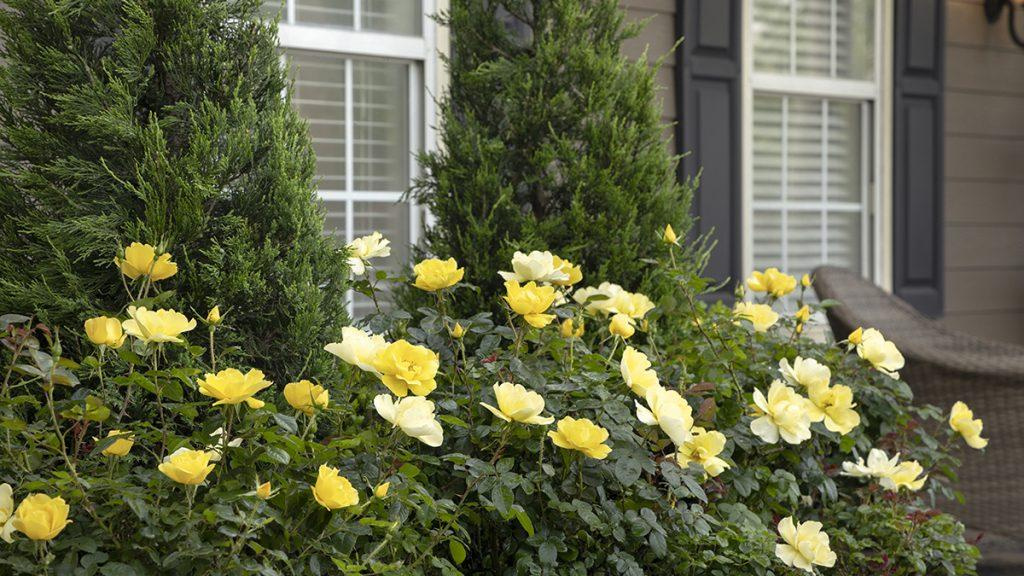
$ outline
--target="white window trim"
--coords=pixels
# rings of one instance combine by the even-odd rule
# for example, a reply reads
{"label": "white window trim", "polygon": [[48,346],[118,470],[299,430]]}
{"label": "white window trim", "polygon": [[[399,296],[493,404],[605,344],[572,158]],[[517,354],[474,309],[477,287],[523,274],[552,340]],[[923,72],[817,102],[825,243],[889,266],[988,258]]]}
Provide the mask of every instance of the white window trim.
{"label": "white window trim", "polygon": [[[309,26],[296,23],[296,0],[286,0],[279,27],[280,46],[285,49],[297,49],[328,53],[356,58],[362,57],[395,59],[409,62],[409,167],[410,183],[421,174],[417,153],[435,151],[437,144],[437,115],[436,96],[442,92],[447,82],[445,78],[439,78],[439,48],[447,50],[448,36],[430,16],[441,10],[447,10],[450,0],[422,0],[421,36],[407,36],[361,30],[360,11],[362,0],[354,0],[354,29]],[[398,202],[405,191],[361,192],[353,190],[354,166],[352,123],[346,122],[346,190],[319,190],[320,199],[346,202],[346,219],[345,242],[352,242],[354,235],[354,202],[361,201]],[[423,207],[410,198],[409,219],[409,242],[414,245],[419,241],[423,224]],[[351,60],[346,60],[346,118],[353,118],[351,92],[353,88]],[[354,299],[350,293],[348,307],[350,315],[354,315]]]}
{"label": "white window trim", "polygon": [[[872,135],[874,187],[863,196],[874,229],[862,231],[862,254],[871,253],[871,266],[864,266],[863,273],[886,290],[892,288],[892,167],[892,44],[894,4],[889,0],[876,0],[875,37],[875,81],[868,81],[828,78],[793,77],[781,74],[755,73],[753,69],[753,0],[743,0],[742,13],[741,163],[742,167],[741,217],[742,245],[741,263],[744,275],[753,270],[753,213],[754,195],[753,172],[753,106],[754,92],[819,97],[839,100],[872,101],[874,106]],[[852,207],[856,210],[859,204],[828,201],[828,209],[838,211]],[[794,202],[787,202],[786,207],[801,207]],[[771,207],[769,202],[759,201],[759,206]],[[865,153],[870,152],[865,140]]]}

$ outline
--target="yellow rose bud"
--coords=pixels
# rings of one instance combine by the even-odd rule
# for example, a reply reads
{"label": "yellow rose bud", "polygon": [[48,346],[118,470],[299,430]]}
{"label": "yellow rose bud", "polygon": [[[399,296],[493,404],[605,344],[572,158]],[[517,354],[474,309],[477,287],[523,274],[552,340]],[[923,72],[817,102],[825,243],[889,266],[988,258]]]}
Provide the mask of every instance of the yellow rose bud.
{"label": "yellow rose bud", "polygon": [[[104,455],[114,457],[122,457],[128,454],[134,444],[134,438],[132,434],[119,430],[116,429],[108,431],[107,438],[114,437],[118,438],[101,452]],[[96,437],[93,441],[99,441]]]}
{"label": "yellow rose bud", "polygon": [[358,504],[359,500],[358,492],[353,487],[348,479],[339,475],[338,469],[325,465],[321,465],[315,485],[311,487],[312,492],[316,501],[330,511]]}
{"label": "yellow rose bud", "polygon": [[182,342],[181,334],[196,328],[196,322],[173,310],[162,309],[154,311],[148,310],[144,307],[129,306],[128,311],[130,319],[121,322],[124,332],[147,343]]}
{"label": "yellow rose bud", "polygon": [[433,292],[450,287],[461,281],[464,275],[464,269],[459,267],[454,257],[444,261],[432,258],[424,260],[415,265],[413,270],[415,277],[414,286],[424,291]]}
{"label": "yellow rose bud", "polygon": [[13,527],[35,541],[48,541],[54,538],[71,522],[68,518],[70,508],[60,496],[53,498],[45,494],[35,493],[25,498],[20,504],[14,514]]}
{"label": "yellow rose bud", "polygon": [[120,321],[115,318],[100,316],[85,321],[84,326],[85,331],[88,338],[92,343],[98,346],[103,346],[116,349],[120,347],[124,342],[125,338]]}
{"label": "yellow rose bud", "polygon": [[662,239],[665,243],[670,244],[678,245],[678,239],[676,234],[671,225],[672,224],[667,224],[664,230]]}
{"label": "yellow rose bud", "polygon": [[270,498],[272,494],[272,486],[270,480],[261,484],[259,484],[255,492],[256,496],[261,499],[266,500]]}
{"label": "yellow rose bud", "polygon": [[545,401],[541,395],[533,391],[528,390],[522,385],[509,382],[502,383],[493,385],[496,400],[497,408],[481,401],[480,405],[502,420],[509,422],[518,422],[526,424],[546,425],[552,423],[554,418],[550,416],[541,416],[545,406]]}
{"label": "yellow rose bud", "polygon": [[620,336],[624,339],[630,338],[635,332],[635,328],[630,317],[622,313],[617,313],[612,318],[609,325],[609,330],[612,335]]}
{"label": "yellow rose bud", "polygon": [[808,322],[810,318],[810,310],[808,306],[804,304],[795,314],[795,318],[797,322],[802,324]]}
{"label": "yellow rose bud", "polygon": [[198,485],[204,482],[206,478],[216,465],[210,462],[215,453],[201,450],[192,450],[184,447],[165,457],[163,462],[158,466],[158,470],[175,482],[186,485]]}
{"label": "yellow rose bud", "polygon": [[611,451],[611,447],[603,443],[608,439],[609,434],[606,429],[585,418],[577,419],[566,417],[557,422],[557,431],[549,431],[548,435],[556,446],[567,449],[579,451],[591,458],[600,459],[606,458]]}
{"label": "yellow rose bud", "polygon": [[388,494],[390,486],[390,482],[384,482],[375,487],[374,494],[377,498],[384,499]]}
{"label": "yellow rose bud", "polygon": [[543,328],[555,319],[555,315],[544,313],[554,304],[555,290],[553,286],[538,286],[535,281],[531,281],[521,286],[516,280],[509,280],[504,283],[507,293],[503,298],[515,313],[522,316],[529,325],[538,328]]}
{"label": "yellow rose bud", "polygon": [[564,338],[573,338],[571,337],[579,338],[583,336],[585,328],[584,322],[580,322],[578,326],[575,325],[573,319],[567,317],[560,325],[560,335]]}
{"label": "yellow rose bud", "polygon": [[156,250],[152,245],[134,242],[124,250],[124,259],[115,258],[114,262],[119,266],[123,274],[133,280],[147,275],[153,281],[159,281],[170,277],[176,274],[178,270],[177,264],[171,261],[171,254],[156,255]]}
{"label": "yellow rose bud", "polygon": [[309,416],[314,414],[316,408],[327,409],[329,402],[329,391],[307,380],[302,380],[287,384],[284,388],[283,393],[284,397],[291,407]]}
{"label": "yellow rose bud", "polygon": [[207,324],[211,326],[216,326],[220,324],[222,320],[221,314],[218,306],[214,306],[208,313],[206,320]]}
{"label": "yellow rose bud", "polygon": [[806,273],[802,275],[801,280],[801,285],[805,288],[809,287],[812,283],[812,279],[810,275]]}
{"label": "yellow rose bud", "polygon": [[861,344],[863,339],[863,328],[859,327],[850,333],[847,339],[848,343],[855,346]]}
{"label": "yellow rose bud", "polygon": [[425,347],[412,344],[403,339],[388,345],[378,353],[373,362],[373,366],[383,384],[397,396],[404,397],[411,393],[418,396],[426,396],[436,388],[436,375],[440,365],[438,354]]}
{"label": "yellow rose bud", "polygon": [[233,406],[245,401],[253,409],[262,407],[263,403],[252,397],[258,392],[270,386],[272,382],[265,380],[263,371],[252,369],[243,375],[239,370],[230,367],[215,374],[206,373],[205,378],[198,381],[199,393],[215,399],[214,406],[225,404]]}
{"label": "yellow rose bud", "polygon": [[464,327],[460,323],[456,322],[455,326],[450,331],[452,337],[456,339],[460,339],[464,336],[466,331]]}
{"label": "yellow rose bud", "polygon": [[949,420],[949,424],[951,429],[959,433],[970,447],[977,449],[981,449],[987,446],[988,440],[981,437],[983,427],[983,423],[981,419],[974,419],[973,413],[963,401],[957,401],[952,408]]}

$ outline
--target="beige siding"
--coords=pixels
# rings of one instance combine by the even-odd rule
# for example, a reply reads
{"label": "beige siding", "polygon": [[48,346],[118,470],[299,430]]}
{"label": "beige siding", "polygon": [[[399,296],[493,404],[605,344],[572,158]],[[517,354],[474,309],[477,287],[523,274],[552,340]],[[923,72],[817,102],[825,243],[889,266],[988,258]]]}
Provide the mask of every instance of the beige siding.
{"label": "beige siding", "polygon": [[[672,0],[621,0],[621,6],[627,10],[628,20],[633,21],[648,22],[638,37],[628,40],[622,51],[629,57],[638,58],[646,51],[648,60],[653,63],[666,54],[670,52],[675,42],[675,12],[676,2]],[[671,55],[663,60],[662,68],[658,72],[657,80],[661,90],[662,121],[669,126],[676,121],[674,76],[675,56]],[[666,139],[670,139],[674,131],[668,126],[665,132]]]}
{"label": "beige siding", "polygon": [[1024,343],[1024,51],[1010,40],[1005,20],[990,26],[983,13],[982,0],[948,0],[945,132],[946,155],[945,172],[946,325],[985,337]]}

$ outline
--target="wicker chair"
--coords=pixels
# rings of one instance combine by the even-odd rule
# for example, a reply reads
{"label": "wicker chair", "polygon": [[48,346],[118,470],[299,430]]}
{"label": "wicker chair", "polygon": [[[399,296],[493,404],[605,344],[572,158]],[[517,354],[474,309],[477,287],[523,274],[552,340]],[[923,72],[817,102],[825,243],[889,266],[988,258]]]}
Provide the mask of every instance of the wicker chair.
{"label": "wicker chair", "polygon": [[948,410],[956,400],[964,400],[985,423],[984,435],[991,441],[984,452],[965,448],[961,453],[963,465],[959,472],[959,488],[965,495],[966,505],[947,503],[942,507],[956,514],[971,529],[983,535],[980,543],[986,567],[982,574],[1024,574],[1024,347],[981,339],[951,330],[919,313],[908,304],[847,270],[824,266],[815,271],[814,287],[820,299],[837,299],[841,304],[828,310],[828,320],[837,339],[842,339],[859,326],[876,328],[897,345],[907,360],[900,376],[911,385],[917,402],[932,404]]}

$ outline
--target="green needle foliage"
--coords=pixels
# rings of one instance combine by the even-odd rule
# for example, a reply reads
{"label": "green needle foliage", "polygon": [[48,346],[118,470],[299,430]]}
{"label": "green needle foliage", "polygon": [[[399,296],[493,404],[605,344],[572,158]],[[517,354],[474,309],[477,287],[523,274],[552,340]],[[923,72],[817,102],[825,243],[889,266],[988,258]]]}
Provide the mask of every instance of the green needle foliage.
{"label": "green needle foliage", "polygon": [[627,24],[616,0],[453,0],[450,11],[439,18],[452,29],[452,55],[447,63],[451,73],[450,93],[442,102],[442,141],[438,151],[422,157],[426,175],[416,183],[412,194],[429,208],[437,221],[425,236],[425,252],[455,259],[466,268],[466,281],[482,288],[477,300],[459,302],[469,312],[491,305],[504,290],[496,270],[506,270],[515,250],[550,250],[583,267],[584,278],[601,278],[658,297],[668,291],[668,280],[653,278],[648,260],[660,249],[660,232],[669,222],[683,238],[690,227],[691,185],[677,182],[676,160],[664,142],[655,72],[644,58],[634,61],[621,55],[622,42],[636,34],[640,26]]}
{"label": "green needle foliage", "polygon": [[182,272],[158,285],[163,294],[145,304],[151,308],[179,306],[184,301],[197,308],[181,311],[200,318],[216,303],[231,317],[234,330],[222,336],[276,380],[296,377],[305,365],[306,375],[323,373],[328,365],[316,344],[334,337],[346,320],[343,298],[346,271],[344,254],[322,236],[323,216],[315,201],[315,159],[306,125],[289,104],[287,75],[280,65],[275,26],[260,20],[258,0],[11,0],[0,13],[0,214],[0,309],[35,314],[46,322],[73,328],[95,313],[119,314],[123,298],[119,271],[113,263],[117,248],[138,240],[170,251]]}

